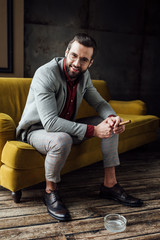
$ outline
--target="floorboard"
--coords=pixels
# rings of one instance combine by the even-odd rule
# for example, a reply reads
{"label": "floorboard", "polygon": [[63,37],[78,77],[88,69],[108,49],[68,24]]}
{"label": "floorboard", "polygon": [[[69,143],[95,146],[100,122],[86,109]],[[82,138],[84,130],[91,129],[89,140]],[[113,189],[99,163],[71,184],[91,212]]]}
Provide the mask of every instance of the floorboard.
{"label": "floorboard", "polygon": [[[160,139],[157,141],[120,155],[121,165],[116,170],[118,180],[128,193],[140,198],[144,199],[144,205],[140,208],[133,208],[124,206],[112,200],[106,200],[99,198],[99,189],[100,185],[103,181],[103,166],[102,161],[92,165],[62,176],[62,181],[59,187],[61,196],[69,210],[72,217],[71,222],[59,222],[47,214],[43,199],[44,183],[28,188],[23,190],[22,200],[20,204],[15,204],[12,199],[9,191],[0,186],[0,239],[3,240],[11,239],[20,240],[26,239],[53,240],[102,240],[160,240],[160,151]],[[127,226],[125,231],[120,233],[111,233],[105,229],[103,220],[105,215],[111,213],[118,213],[124,215],[127,220]]]}

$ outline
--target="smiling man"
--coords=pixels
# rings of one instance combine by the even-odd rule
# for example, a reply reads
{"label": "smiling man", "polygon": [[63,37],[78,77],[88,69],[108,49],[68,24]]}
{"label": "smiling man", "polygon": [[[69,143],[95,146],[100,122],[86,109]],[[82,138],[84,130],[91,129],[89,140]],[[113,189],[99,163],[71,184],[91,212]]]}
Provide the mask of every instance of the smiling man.
{"label": "smiling man", "polygon": [[[96,137],[101,138],[101,147],[104,165],[104,181],[100,188],[100,196],[104,198],[113,199],[125,205],[136,207],[143,205],[142,200],[133,197],[127,194],[117,182],[115,171],[115,166],[119,166],[118,147],[118,135],[124,131],[126,127],[118,125],[122,120],[114,111],[108,103],[100,95],[94,87],[88,70],[93,63],[97,48],[95,40],[91,37],[84,33],[81,33],[76,35],[68,45],[65,54],[65,58],[55,58],[51,61],[38,69],[35,74],[32,81],[25,108],[20,122],[17,128],[17,139],[23,141],[27,142],[37,149],[41,153],[46,155],[45,162],[45,170],[46,186],[44,199],[49,214],[53,217],[61,221],[65,221],[70,219],[70,214],[61,199],[58,192],[57,183],[61,181],[60,173],[70,152],[72,145],[79,143],[91,137]],[[99,117],[93,117],[76,120],[76,115],[83,98],[98,112]]]}
{"label": "smiling man", "polygon": [[70,76],[71,80],[74,80],[84,73],[92,64],[93,62],[93,48],[91,47],[84,46],[80,44],[79,43],[78,41],[74,41],[72,44],[70,43],[66,51],[66,61],[65,63],[68,74]]}

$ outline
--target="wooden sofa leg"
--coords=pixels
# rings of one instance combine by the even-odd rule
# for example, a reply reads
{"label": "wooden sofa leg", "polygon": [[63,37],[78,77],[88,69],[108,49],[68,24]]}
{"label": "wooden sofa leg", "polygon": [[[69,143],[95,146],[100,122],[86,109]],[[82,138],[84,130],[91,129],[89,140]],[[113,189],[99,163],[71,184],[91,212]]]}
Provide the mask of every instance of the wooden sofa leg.
{"label": "wooden sofa leg", "polygon": [[19,190],[15,192],[12,192],[12,197],[15,203],[19,203],[22,195],[22,191],[20,190]]}

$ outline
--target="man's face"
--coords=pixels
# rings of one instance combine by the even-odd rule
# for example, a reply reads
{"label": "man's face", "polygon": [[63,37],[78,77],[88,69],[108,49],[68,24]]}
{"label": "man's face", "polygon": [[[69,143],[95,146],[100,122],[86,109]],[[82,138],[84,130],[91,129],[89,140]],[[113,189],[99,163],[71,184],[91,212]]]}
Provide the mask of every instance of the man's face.
{"label": "man's face", "polygon": [[67,49],[65,54],[66,58],[66,67],[68,74],[70,77],[70,78],[74,80],[75,79],[81,75],[83,73],[92,65],[93,61],[91,58],[93,54],[93,48],[91,47],[86,47],[76,41],[72,43],[70,50]]}

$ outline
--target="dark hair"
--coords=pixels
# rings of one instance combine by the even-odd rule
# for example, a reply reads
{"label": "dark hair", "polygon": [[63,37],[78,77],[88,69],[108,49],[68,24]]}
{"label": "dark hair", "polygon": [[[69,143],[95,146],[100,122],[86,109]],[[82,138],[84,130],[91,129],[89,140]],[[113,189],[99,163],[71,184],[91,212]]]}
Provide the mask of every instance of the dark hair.
{"label": "dark hair", "polygon": [[93,48],[93,52],[92,59],[95,57],[97,50],[97,45],[95,40],[90,36],[85,33],[79,33],[74,36],[74,37],[69,43],[67,48],[68,48],[69,51],[71,48],[72,43],[76,41],[81,44],[87,47],[91,47]]}

